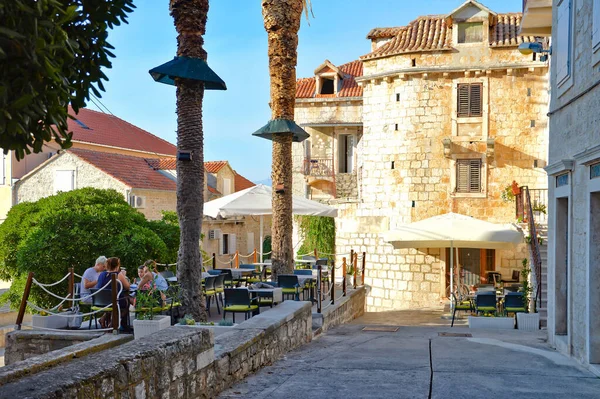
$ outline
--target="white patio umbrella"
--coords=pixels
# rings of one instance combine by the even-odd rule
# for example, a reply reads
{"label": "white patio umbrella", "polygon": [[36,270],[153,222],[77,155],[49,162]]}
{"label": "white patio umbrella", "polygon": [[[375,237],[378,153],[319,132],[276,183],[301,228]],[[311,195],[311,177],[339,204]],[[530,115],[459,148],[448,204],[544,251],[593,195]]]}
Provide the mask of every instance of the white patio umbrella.
{"label": "white patio umbrella", "polygon": [[450,247],[450,288],[453,293],[453,259],[452,252],[454,247],[501,249],[509,249],[523,242],[523,232],[513,224],[497,224],[480,220],[465,215],[453,213],[448,213],[401,226],[395,230],[384,233],[384,241],[391,243],[396,249],[407,248],[443,248]]}
{"label": "white patio umbrella", "polygon": [[[261,242],[260,260],[262,263],[263,221],[263,215],[272,215],[272,187],[259,184],[250,188],[210,201],[204,204],[204,215],[214,218],[220,217],[225,218],[235,216],[260,216],[260,244]],[[299,196],[293,196],[292,213],[299,215],[322,216],[337,217],[337,209]]]}

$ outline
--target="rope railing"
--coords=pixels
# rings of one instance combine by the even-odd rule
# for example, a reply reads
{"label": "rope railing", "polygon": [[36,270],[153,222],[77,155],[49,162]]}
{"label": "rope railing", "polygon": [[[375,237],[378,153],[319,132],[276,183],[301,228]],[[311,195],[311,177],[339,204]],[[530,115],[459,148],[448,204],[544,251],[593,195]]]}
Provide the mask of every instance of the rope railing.
{"label": "rope railing", "polygon": [[213,257],[211,257],[206,260],[201,263],[205,264],[212,263],[213,259]]}

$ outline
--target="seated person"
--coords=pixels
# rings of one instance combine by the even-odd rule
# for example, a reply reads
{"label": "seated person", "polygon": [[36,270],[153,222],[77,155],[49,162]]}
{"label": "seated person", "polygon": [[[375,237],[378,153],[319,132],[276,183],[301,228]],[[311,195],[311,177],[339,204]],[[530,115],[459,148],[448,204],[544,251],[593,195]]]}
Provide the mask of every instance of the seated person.
{"label": "seated person", "polygon": [[[117,280],[122,286],[123,290],[120,294],[118,299],[121,316],[121,329],[125,330],[129,330],[129,307],[130,303],[126,291],[130,290],[130,283],[126,277],[125,270],[120,270],[120,258],[112,257],[107,260],[106,266],[107,270],[100,273],[96,288],[101,288],[111,281],[112,275],[116,275]],[[105,313],[100,320],[101,324],[104,327],[110,325],[110,313]],[[110,285],[103,289],[111,290]],[[117,290],[119,290],[119,283],[117,283]]]}
{"label": "seated person", "polygon": [[154,285],[159,291],[163,292],[168,290],[168,284],[164,277],[157,273],[149,270],[148,262],[154,262],[152,261],[148,261],[143,265],[139,266],[138,270],[141,280],[138,285],[139,289],[145,290],[149,289]]}
{"label": "seated person", "polygon": [[91,294],[90,289],[92,288],[96,288],[98,278],[101,272],[105,271],[107,259],[104,255],[97,258],[94,266],[87,269],[85,271],[83,274],[81,283],[80,296],[82,298],[81,303],[88,304],[92,304],[92,298],[88,296]]}

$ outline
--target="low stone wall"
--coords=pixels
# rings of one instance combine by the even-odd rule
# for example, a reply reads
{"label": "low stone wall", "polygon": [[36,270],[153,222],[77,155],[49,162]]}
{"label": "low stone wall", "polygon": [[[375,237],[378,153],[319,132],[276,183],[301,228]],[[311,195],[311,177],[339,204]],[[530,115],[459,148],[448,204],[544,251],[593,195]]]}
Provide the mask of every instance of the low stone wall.
{"label": "low stone wall", "polygon": [[347,292],[347,296],[337,300],[335,304],[324,309],[323,309],[321,314],[313,313],[313,323],[320,328],[321,332],[324,332],[334,327],[351,321],[363,315],[365,311],[366,303],[366,294],[368,286],[361,286]]}
{"label": "low stone wall", "polygon": [[64,331],[60,332],[25,330],[11,331],[6,335],[5,364],[8,365],[36,356],[101,337],[104,333],[85,333]]}
{"label": "low stone wall", "polygon": [[311,303],[286,301],[275,308],[252,318],[215,338],[211,329],[177,326],[163,330],[146,339],[130,342],[103,352],[72,361],[4,385],[0,387],[0,398],[84,398],[88,399],[113,398],[213,398],[221,391],[254,371],[279,359],[284,353],[310,341],[312,337]]}

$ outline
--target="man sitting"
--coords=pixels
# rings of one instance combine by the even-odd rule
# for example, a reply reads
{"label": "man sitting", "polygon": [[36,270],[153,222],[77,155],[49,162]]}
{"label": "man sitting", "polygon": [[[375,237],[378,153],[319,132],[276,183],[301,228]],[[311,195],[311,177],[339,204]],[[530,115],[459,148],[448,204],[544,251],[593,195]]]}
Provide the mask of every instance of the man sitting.
{"label": "man sitting", "polygon": [[97,258],[94,266],[89,268],[85,270],[82,277],[80,295],[82,299],[82,303],[88,304],[92,304],[92,298],[88,296],[91,294],[90,289],[96,287],[97,281],[100,273],[106,270],[106,265],[107,259],[104,255]]}

